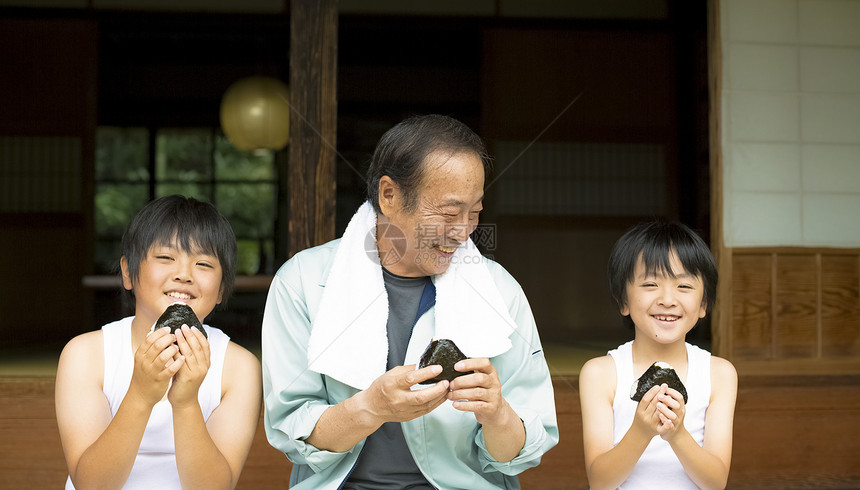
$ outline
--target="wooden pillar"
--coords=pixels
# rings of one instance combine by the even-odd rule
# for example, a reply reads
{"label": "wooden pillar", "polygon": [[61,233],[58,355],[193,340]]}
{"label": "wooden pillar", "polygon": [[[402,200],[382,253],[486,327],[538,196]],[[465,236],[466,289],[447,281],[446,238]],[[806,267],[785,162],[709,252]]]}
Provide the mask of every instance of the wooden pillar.
{"label": "wooden pillar", "polygon": [[716,303],[711,311],[712,353],[731,360],[733,351],[731,326],[732,316],[732,249],[725,247],[723,219],[723,177],[722,154],[721,96],[722,88],[722,57],[720,27],[720,0],[707,0],[708,16],[709,98],[709,116],[710,136],[709,140],[710,160],[710,194],[711,248],[718,267],[719,279]]}
{"label": "wooden pillar", "polygon": [[289,256],[309,247],[321,244],[334,238],[335,225],[336,175],[335,171],[337,102],[336,97],[337,36],[337,0],[291,0],[290,5],[290,78],[291,100],[290,140],[288,170],[289,234]]}

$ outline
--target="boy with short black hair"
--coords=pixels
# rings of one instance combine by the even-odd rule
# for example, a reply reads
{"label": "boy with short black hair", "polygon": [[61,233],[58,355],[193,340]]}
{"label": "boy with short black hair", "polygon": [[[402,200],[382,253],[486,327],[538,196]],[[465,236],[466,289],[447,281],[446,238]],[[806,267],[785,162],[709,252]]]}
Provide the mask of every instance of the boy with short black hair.
{"label": "boy with short black hair", "polygon": [[174,334],[167,328],[152,330],[161,313],[171,304],[179,301],[190,306],[201,322],[232,293],[236,261],[236,242],[230,225],[212,205],[180,196],[168,196],[150,202],[136,215],[123,238],[123,255],[120,262],[124,289],[133,293],[135,315],[109,324],[99,330],[77,336],[65,346],[59,362],[55,395],[58,424],[70,476],[65,488],[109,487],[114,488],[231,488],[236,485],[256,429],[261,407],[261,378],[259,361],[252,353],[233,343],[221,330],[204,325],[208,338],[195,327],[184,326]]}
{"label": "boy with short black hair", "polygon": [[[737,374],[732,364],[684,341],[686,335],[713,306],[716,294],[717,272],[711,253],[704,241],[684,224],[656,222],[635,225],[619,239],[612,251],[609,263],[610,289],[626,324],[635,330],[634,340],[586,363],[579,374],[586,470],[591,488],[723,488],[726,484],[731,458],[733,414],[737,390]],[[630,398],[631,385],[656,361],[672,366],[684,384],[688,397],[664,382],[650,388],[638,403]]]}

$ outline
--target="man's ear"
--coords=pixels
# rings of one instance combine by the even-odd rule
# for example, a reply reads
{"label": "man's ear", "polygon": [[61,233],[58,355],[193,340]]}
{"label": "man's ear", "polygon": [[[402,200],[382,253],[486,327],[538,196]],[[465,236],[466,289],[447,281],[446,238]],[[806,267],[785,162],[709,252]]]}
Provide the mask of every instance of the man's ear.
{"label": "man's ear", "polygon": [[399,199],[399,186],[388,176],[382,176],[378,185],[378,196],[380,209],[385,216],[390,216],[400,207],[396,204]]}
{"label": "man's ear", "polygon": [[127,258],[123,255],[120,260],[120,263],[122,279],[124,289],[131,291],[133,287],[132,281],[130,277]]}

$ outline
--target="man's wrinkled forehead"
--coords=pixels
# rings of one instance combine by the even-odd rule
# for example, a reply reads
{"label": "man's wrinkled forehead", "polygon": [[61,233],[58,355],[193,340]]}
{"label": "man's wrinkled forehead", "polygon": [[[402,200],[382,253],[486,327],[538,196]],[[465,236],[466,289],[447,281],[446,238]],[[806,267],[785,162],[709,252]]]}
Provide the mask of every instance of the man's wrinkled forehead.
{"label": "man's wrinkled forehead", "polygon": [[484,196],[482,193],[475,202],[467,202],[461,199],[454,198],[446,199],[442,199],[438,204],[439,206],[444,207],[456,207],[473,206],[477,204],[483,202]]}

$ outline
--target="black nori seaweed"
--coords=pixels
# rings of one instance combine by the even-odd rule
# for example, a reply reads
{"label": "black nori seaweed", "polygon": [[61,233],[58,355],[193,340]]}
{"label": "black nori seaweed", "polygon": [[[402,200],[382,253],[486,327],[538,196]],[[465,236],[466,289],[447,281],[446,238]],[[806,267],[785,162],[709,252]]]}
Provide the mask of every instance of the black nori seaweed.
{"label": "black nori seaweed", "polygon": [[454,365],[461,360],[468,359],[459,349],[454,342],[448,339],[439,339],[431,342],[425,350],[420,359],[418,369],[437,364],[442,366],[443,370],[440,374],[433,378],[420,383],[423,384],[432,384],[444,380],[452,381],[455,378],[467,374],[471,372],[459,372],[454,370]]}
{"label": "black nori seaweed", "polygon": [[632,400],[639,402],[647,391],[656,385],[667,384],[669,388],[675,389],[682,394],[685,404],[687,403],[688,397],[687,392],[683,383],[673,368],[661,368],[654,362],[635,383],[636,389],[631,395]]}
{"label": "black nori seaweed", "polygon": [[167,327],[171,327],[171,332],[175,334],[176,330],[180,329],[183,324],[189,327],[196,327],[208,339],[208,335],[191,307],[183,303],[174,303],[170,305],[158,319],[154,328],[157,329]]}

